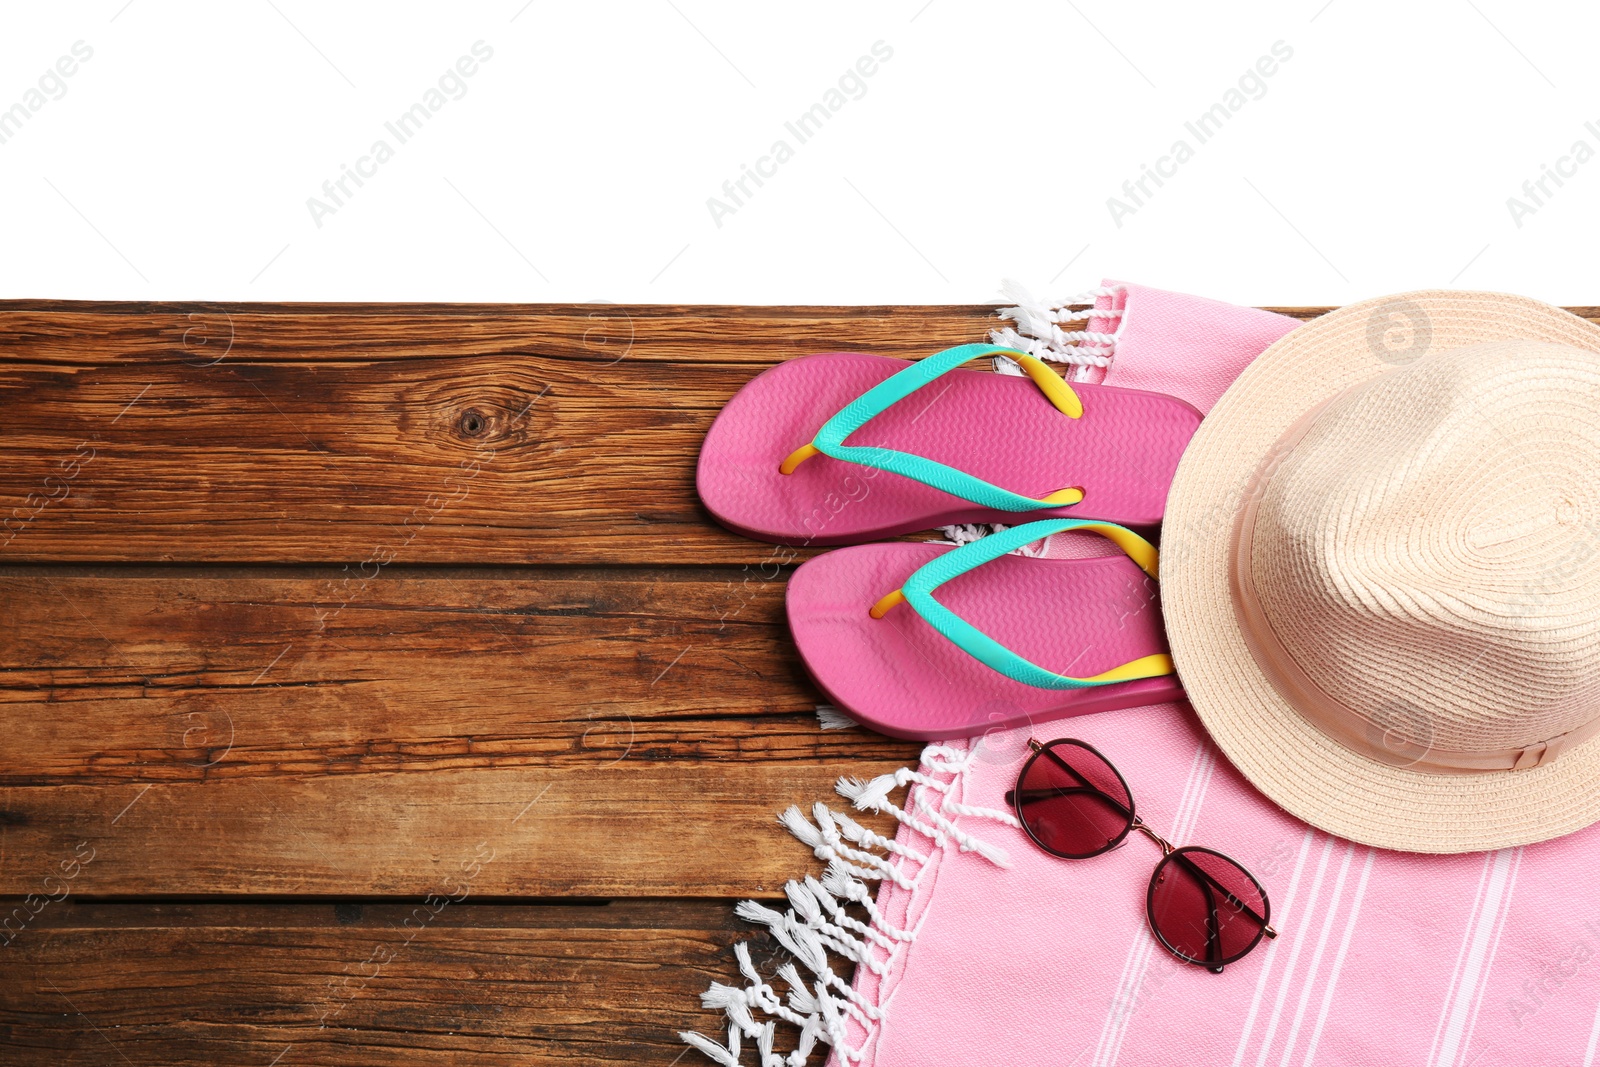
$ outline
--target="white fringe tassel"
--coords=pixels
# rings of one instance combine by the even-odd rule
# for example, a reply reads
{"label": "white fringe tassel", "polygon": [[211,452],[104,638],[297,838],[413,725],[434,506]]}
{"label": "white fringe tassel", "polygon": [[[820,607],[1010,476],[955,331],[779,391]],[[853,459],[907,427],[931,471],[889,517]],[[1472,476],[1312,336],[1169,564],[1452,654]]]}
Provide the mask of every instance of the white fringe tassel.
{"label": "white fringe tassel", "polygon": [[[915,894],[919,878],[901,869],[909,863],[926,870],[929,854],[875,832],[819,801],[809,817],[795,805],[778,815],[781,823],[828,865],[821,879],[810,875],[785,884],[789,907],[784,911],[753,900],[736,906],[738,917],[766,927],[794,959],[776,971],[789,990],[784,998],[756,971],[746,942],[734,945],[739,970],[748,984],[743,987],[714,983],[702,996],[703,1007],[722,1010],[728,1018],[728,1042],[725,1046],[696,1032],[682,1032],[680,1038],[723,1067],[739,1067],[743,1040],[754,1039],[760,1067],[803,1067],[819,1041],[832,1046],[846,1063],[860,1062],[865,1050],[846,1044],[846,1019],[853,1019],[871,1036],[886,1013],[832,969],[830,954],[883,977],[916,933],[892,925],[879,910],[868,882],[887,880]],[[952,816],[988,819],[1016,827],[1016,817],[1009,812],[960,804],[948,795],[967,771],[976,754],[933,743],[923,750],[920,769],[907,768],[866,781],[841,777],[835,788],[859,810],[887,813],[932,841],[935,850],[948,848],[977,853],[1003,868],[1010,863],[1005,850],[977,839],[957,825]],[[774,1051],[777,1020],[799,1029],[797,1041],[787,1056]],[[888,799],[890,792],[907,787],[905,809]]]}
{"label": "white fringe tassel", "polygon": [[836,730],[857,728],[860,724],[842,712],[836,706],[819,704],[814,706],[821,730]]}
{"label": "white fringe tassel", "polygon": [[[947,542],[958,547],[1011,528],[1006,524],[995,523],[993,524],[959,524],[940,528]],[[1046,539],[1013,550],[1012,554],[1033,557],[1042,556],[1048,539]]]}
{"label": "white fringe tassel", "polygon": [[[1013,321],[1016,325],[1000,327],[990,333],[992,343],[1023,351],[1043,360],[1061,363],[1077,368],[1108,367],[1115,354],[1119,334],[1086,330],[1063,330],[1059,324],[1086,320],[1090,318],[1120,320],[1122,311],[1111,309],[1091,311],[1098,298],[1121,292],[1120,287],[1101,287],[1053,301],[1036,299],[1020,283],[1007,279],[1002,282],[1002,295],[1015,305],[997,309],[998,317]],[[1021,375],[1022,369],[1007,356],[993,359],[994,370],[1002,374]]]}

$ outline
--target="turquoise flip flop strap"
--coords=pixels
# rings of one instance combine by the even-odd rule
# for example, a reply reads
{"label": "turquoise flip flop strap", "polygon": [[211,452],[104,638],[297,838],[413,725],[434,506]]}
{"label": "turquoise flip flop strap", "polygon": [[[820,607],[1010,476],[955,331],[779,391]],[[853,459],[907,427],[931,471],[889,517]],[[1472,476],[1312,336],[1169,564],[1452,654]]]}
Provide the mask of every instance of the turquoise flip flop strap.
{"label": "turquoise flip flop strap", "polygon": [[872,614],[879,618],[898,601],[897,594],[943,636],[970,655],[1008,678],[1041,689],[1077,689],[1174,674],[1171,657],[1164,653],[1142,657],[1087,679],[1067,676],[1046,669],[1013,652],[951,611],[931,595],[943,583],[1026,545],[1062,531],[1082,529],[1101,534],[1116,543],[1147,575],[1157,578],[1158,552],[1148,541],[1124,527],[1112,523],[1072,519],[1047,519],[1016,526],[944,553],[917,570],[906,581],[901,589],[879,601]]}
{"label": "turquoise flip flop strap", "polygon": [[901,475],[984,507],[1013,512],[1057,508],[1076,501],[1052,501],[1029,498],[935,461],[884,447],[845,445],[845,438],[896,402],[971,359],[999,354],[1030,359],[1026,354],[991,344],[968,344],[950,348],[916,362],[862,394],[830,418],[816,434],[812,443],[818,451],[832,458],[852,462]]}

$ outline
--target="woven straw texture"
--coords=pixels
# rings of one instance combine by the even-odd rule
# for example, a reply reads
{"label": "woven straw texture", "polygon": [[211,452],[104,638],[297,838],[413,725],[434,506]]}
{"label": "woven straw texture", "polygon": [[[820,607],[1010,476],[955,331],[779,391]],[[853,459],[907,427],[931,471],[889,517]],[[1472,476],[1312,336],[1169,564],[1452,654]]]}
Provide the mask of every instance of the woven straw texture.
{"label": "woven straw texture", "polygon": [[1322,691],[1382,728],[1441,749],[1477,752],[1520,748],[1582,726],[1600,711],[1600,361],[1600,329],[1560,309],[1510,295],[1429,291],[1373,300],[1338,310],[1287,335],[1256,359],[1210,413],[1179,464],[1162,535],[1162,598],[1174,659],[1193,706],[1220,747],[1250,781],[1289,812],[1323,830],[1379,847],[1425,852],[1468,852],[1548,839],[1600,820],[1600,739],[1582,741],[1540,766],[1522,770],[1443,773],[1380,761],[1335,741],[1291,707],[1257,663],[1240,630],[1230,590],[1232,532],[1239,505],[1287,430],[1318,406],[1333,401],[1277,465],[1259,496],[1249,559],[1256,595],[1277,639]]}

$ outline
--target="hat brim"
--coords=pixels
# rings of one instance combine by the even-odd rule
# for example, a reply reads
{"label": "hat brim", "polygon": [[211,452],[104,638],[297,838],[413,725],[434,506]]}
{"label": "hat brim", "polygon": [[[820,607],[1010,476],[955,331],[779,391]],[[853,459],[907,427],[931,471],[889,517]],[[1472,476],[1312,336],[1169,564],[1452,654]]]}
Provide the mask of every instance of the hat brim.
{"label": "hat brim", "polygon": [[1425,772],[1375,761],[1337,743],[1300,716],[1258,667],[1239,629],[1230,593],[1230,544],[1235,514],[1246,487],[1270,449],[1296,420],[1324,400],[1432,350],[1503,340],[1550,342],[1600,352],[1600,327],[1559,308],[1509,295],[1437,290],[1374,299],[1339,309],[1294,330],[1263,352],[1230,387],[1204,421],[1181,459],[1168,499],[1161,541],[1161,599],[1172,652],[1180,679],[1198,716],[1220,749],[1258,789],[1290,813],[1323,831],[1376,847],[1427,853],[1455,853],[1494,849],[1554,838],[1600,821],[1600,737],[1536,769],[1458,774]]}

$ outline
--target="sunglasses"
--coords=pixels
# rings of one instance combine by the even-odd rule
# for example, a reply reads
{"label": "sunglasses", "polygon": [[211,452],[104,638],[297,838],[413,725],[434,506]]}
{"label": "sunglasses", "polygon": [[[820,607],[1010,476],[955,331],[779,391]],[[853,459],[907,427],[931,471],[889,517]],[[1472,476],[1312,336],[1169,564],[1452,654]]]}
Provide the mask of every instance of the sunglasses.
{"label": "sunglasses", "polygon": [[1136,816],[1132,795],[1120,772],[1093,747],[1077,739],[1059,739],[1043,745],[1029,739],[1033,753],[1019,775],[1015,789],[1006,795],[1028,836],[1044,851],[1065,859],[1086,859],[1116,848],[1136,829],[1160,846],[1163,854],[1150,880],[1146,904],[1149,927],[1164,947],[1178,958],[1217,973],[1252,950],[1264,936],[1274,939],[1278,934],[1270,925],[1270,907],[1265,889],[1243,866],[1220,852],[1198,846],[1174,847]]}

